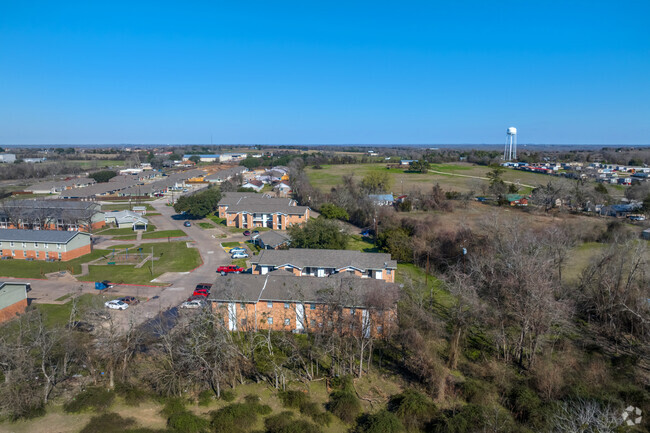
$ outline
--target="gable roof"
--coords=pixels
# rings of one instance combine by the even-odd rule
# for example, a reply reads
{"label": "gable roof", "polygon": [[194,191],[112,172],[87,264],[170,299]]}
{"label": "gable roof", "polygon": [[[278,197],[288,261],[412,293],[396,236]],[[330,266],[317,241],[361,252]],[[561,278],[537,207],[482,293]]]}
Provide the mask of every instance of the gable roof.
{"label": "gable roof", "polygon": [[391,259],[390,254],[384,253],[366,253],[358,251],[346,250],[314,249],[294,249],[284,250],[262,250],[259,255],[252,259],[250,263],[265,266],[271,266],[276,267],[286,265],[290,265],[297,268],[302,269],[306,267],[320,267],[327,268],[342,269],[350,267],[364,271],[371,269],[397,269],[397,262]]}
{"label": "gable roof", "polygon": [[289,215],[304,215],[309,208],[305,206],[292,206],[275,202],[271,202],[267,203],[252,203],[254,204],[247,203],[239,205],[231,205],[226,209],[226,213],[239,213],[243,212],[252,213],[277,213]]}
{"label": "gable roof", "polygon": [[316,303],[323,304],[336,302],[345,307],[365,307],[372,303],[372,295],[377,294],[386,305],[394,305],[398,297],[398,290],[396,285],[382,280],[334,276],[323,278],[306,278],[285,274],[272,273],[264,275],[255,275],[245,274],[224,276],[217,279],[209,299],[218,302],[233,302],[256,303],[262,301],[308,303]]}
{"label": "gable roof", "polygon": [[84,232],[72,231],[46,230],[34,230],[12,229],[0,229],[0,241],[27,242],[60,243],[65,244],[77,236],[86,236],[90,239],[90,234]]}
{"label": "gable roof", "polygon": [[264,245],[274,248],[284,244],[290,241],[290,237],[285,233],[274,230],[262,232],[258,235],[254,235],[254,239],[260,239]]}

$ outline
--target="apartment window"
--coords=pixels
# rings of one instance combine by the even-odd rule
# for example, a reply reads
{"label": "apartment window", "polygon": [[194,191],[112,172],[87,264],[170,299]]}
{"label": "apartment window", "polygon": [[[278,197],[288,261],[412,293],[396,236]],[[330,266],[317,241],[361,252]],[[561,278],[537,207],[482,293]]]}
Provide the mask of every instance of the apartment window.
{"label": "apartment window", "polygon": [[61,249],[62,244],[61,246],[61,244],[57,244],[57,249]]}
{"label": "apartment window", "polygon": [[247,322],[246,318],[242,318],[240,322],[241,322],[241,326],[244,327],[246,326]]}
{"label": "apartment window", "polygon": [[34,247],[37,248],[39,247],[39,244],[36,242],[34,242]]}
{"label": "apartment window", "polygon": [[36,251],[36,258],[40,258],[40,251]]}
{"label": "apartment window", "polygon": [[273,305],[273,302],[269,302],[271,301],[267,302],[267,308],[272,309]]}
{"label": "apartment window", "polygon": [[289,318],[285,318],[284,321],[284,325],[286,326],[290,326],[290,320]]}
{"label": "apartment window", "polygon": [[22,248],[25,249],[26,247],[26,242],[22,242]]}
{"label": "apartment window", "polygon": [[15,257],[16,255],[15,250],[12,250],[12,256]]}
{"label": "apartment window", "polygon": [[274,324],[273,323],[273,317],[268,317],[267,319],[267,323],[270,325]]}
{"label": "apartment window", "polygon": [[316,327],[316,322],[313,318],[311,321],[310,319],[310,326],[312,327]]}
{"label": "apartment window", "polygon": [[61,260],[62,258],[62,254],[60,253],[58,253],[58,259]]}
{"label": "apartment window", "polygon": [[387,269],[386,272],[387,275],[391,275],[392,270],[391,269]]}
{"label": "apartment window", "polygon": [[354,308],[352,308],[351,310],[350,308],[350,313],[351,315],[355,315],[355,311],[356,312]]}
{"label": "apartment window", "polygon": [[381,334],[383,330],[383,328],[380,324],[378,327],[377,325],[377,333]]}
{"label": "apartment window", "polygon": [[316,304],[312,304],[314,303],[310,304],[310,310],[315,310],[316,308]]}
{"label": "apartment window", "polygon": [[10,247],[14,247],[14,243],[12,240],[10,243]]}
{"label": "apartment window", "polygon": [[290,304],[288,303],[284,303],[284,307],[285,309],[289,309],[290,308]]}
{"label": "apartment window", "polygon": [[240,309],[245,309],[246,307],[245,303],[241,303],[240,305]]}
{"label": "apartment window", "polygon": [[44,246],[45,249],[49,249],[49,244],[45,243]]}

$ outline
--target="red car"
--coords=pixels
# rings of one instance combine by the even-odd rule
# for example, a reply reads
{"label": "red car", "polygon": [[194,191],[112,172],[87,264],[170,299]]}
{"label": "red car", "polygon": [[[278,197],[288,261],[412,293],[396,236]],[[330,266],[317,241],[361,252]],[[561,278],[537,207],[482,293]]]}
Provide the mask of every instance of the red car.
{"label": "red car", "polygon": [[251,232],[247,230],[243,232],[243,235],[246,236],[250,236],[251,234]]}
{"label": "red car", "polygon": [[206,297],[209,295],[209,291],[208,291],[204,289],[199,289],[201,290],[195,290],[192,295],[192,297],[197,297],[201,296],[202,297]]}
{"label": "red car", "polygon": [[139,300],[136,298],[132,296],[124,296],[126,297],[119,298],[119,300],[127,304],[132,305],[139,303]]}
{"label": "red car", "polygon": [[222,274],[220,275],[225,275],[229,273],[234,273],[238,274],[245,271],[244,270],[244,269],[235,265],[230,265],[226,266],[220,266],[217,270],[216,272]]}

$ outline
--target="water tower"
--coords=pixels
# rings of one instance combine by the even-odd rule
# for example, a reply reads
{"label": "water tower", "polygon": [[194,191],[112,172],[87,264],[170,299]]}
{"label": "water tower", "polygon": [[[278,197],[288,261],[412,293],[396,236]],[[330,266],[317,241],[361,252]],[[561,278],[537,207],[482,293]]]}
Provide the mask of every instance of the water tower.
{"label": "water tower", "polygon": [[507,130],[506,140],[504,152],[504,160],[509,161],[517,158],[517,129],[514,127],[509,127]]}

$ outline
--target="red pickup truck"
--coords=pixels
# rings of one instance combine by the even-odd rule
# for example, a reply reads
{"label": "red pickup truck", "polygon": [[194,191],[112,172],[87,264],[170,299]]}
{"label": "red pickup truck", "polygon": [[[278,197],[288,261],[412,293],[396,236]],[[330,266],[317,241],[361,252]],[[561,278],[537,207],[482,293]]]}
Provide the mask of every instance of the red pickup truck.
{"label": "red pickup truck", "polygon": [[220,275],[225,275],[228,273],[234,273],[238,274],[244,272],[244,269],[235,265],[229,265],[227,266],[220,266],[217,270],[216,272],[222,274]]}

